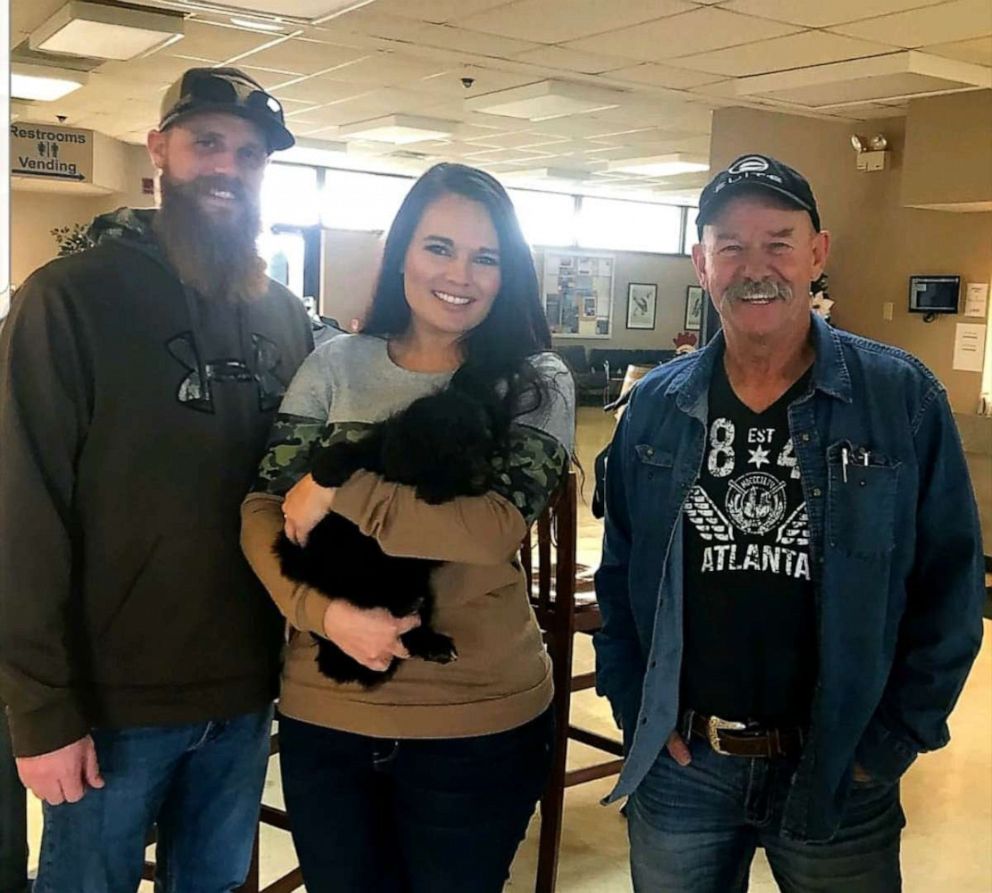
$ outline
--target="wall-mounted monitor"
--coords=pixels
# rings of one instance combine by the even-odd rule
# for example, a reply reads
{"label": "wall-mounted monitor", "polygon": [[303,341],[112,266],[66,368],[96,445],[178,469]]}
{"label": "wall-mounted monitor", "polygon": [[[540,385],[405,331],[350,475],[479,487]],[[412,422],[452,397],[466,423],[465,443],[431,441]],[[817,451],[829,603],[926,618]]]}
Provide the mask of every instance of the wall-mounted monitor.
{"label": "wall-mounted monitor", "polygon": [[918,276],[910,276],[909,299],[909,311],[928,314],[958,313],[960,285],[960,276],[942,275]]}

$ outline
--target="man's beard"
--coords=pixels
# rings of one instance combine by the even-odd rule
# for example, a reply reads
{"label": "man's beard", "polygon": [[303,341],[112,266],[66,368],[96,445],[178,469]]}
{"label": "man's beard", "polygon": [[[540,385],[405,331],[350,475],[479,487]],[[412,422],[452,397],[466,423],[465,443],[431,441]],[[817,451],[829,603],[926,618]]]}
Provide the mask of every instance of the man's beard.
{"label": "man's beard", "polygon": [[[233,301],[253,301],[267,292],[265,264],[257,254],[256,241],[261,226],[259,205],[239,181],[220,175],[206,176],[187,182],[178,182],[163,171],[161,183],[162,202],[160,211],[155,216],[154,229],[164,252],[183,283],[205,297]],[[213,190],[227,191],[234,196],[231,213],[215,216],[204,210],[200,202]]]}

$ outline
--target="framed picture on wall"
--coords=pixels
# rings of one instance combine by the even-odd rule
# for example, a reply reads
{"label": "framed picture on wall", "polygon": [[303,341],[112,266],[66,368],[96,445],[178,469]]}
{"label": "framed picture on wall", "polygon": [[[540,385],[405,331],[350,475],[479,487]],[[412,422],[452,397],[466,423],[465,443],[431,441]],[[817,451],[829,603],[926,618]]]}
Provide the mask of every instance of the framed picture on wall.
{"label": "framed picture on wall", "polygon": [[693,330],[697,331],[701,329],[703,313],[703,304],[705,297],[704,289],[699,286],[687,286],[684,327],[686,331]]}
{"label": "framed picture on wall", "polygon": [[629,283],[627,301],[627,315],[626,328],[631,329],[654,329],[656,320],[657,284]]}

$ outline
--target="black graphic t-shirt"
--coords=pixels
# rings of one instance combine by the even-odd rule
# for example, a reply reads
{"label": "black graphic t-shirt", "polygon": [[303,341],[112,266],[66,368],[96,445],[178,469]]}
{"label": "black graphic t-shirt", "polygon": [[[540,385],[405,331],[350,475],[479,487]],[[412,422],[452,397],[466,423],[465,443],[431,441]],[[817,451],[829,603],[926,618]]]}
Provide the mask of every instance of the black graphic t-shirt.
{"label": "black graphic t-shirt", "polygon": [[756,414],[737,398],[719,361],[710,386],[707,443],[700,477],[686,499],[684,526],[684,650],[681,687],[682,708],[731,720],[753,720],[770,724],[804,722],[809,708],[816,665],[815,612],[808,546],[808,521],[798,466],[788,428],[787,406],[808,389],[809,372],[767,410]]}

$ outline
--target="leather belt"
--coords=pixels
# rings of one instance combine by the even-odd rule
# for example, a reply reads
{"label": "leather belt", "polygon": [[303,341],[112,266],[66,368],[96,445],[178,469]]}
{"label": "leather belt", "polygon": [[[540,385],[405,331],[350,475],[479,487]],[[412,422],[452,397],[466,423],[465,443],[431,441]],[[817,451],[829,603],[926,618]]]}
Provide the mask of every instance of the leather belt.
{"label": "leather belt", "polygon": [[799,727],[773,728],[750,726],[744,723],[725,720],[715,716],[707,716],[690,711],[688,726],[690,734],[697,735],[707,741],[714,751],[722,755],[757,758],[791,757],[799,754],[803,746],[803,730]]}

